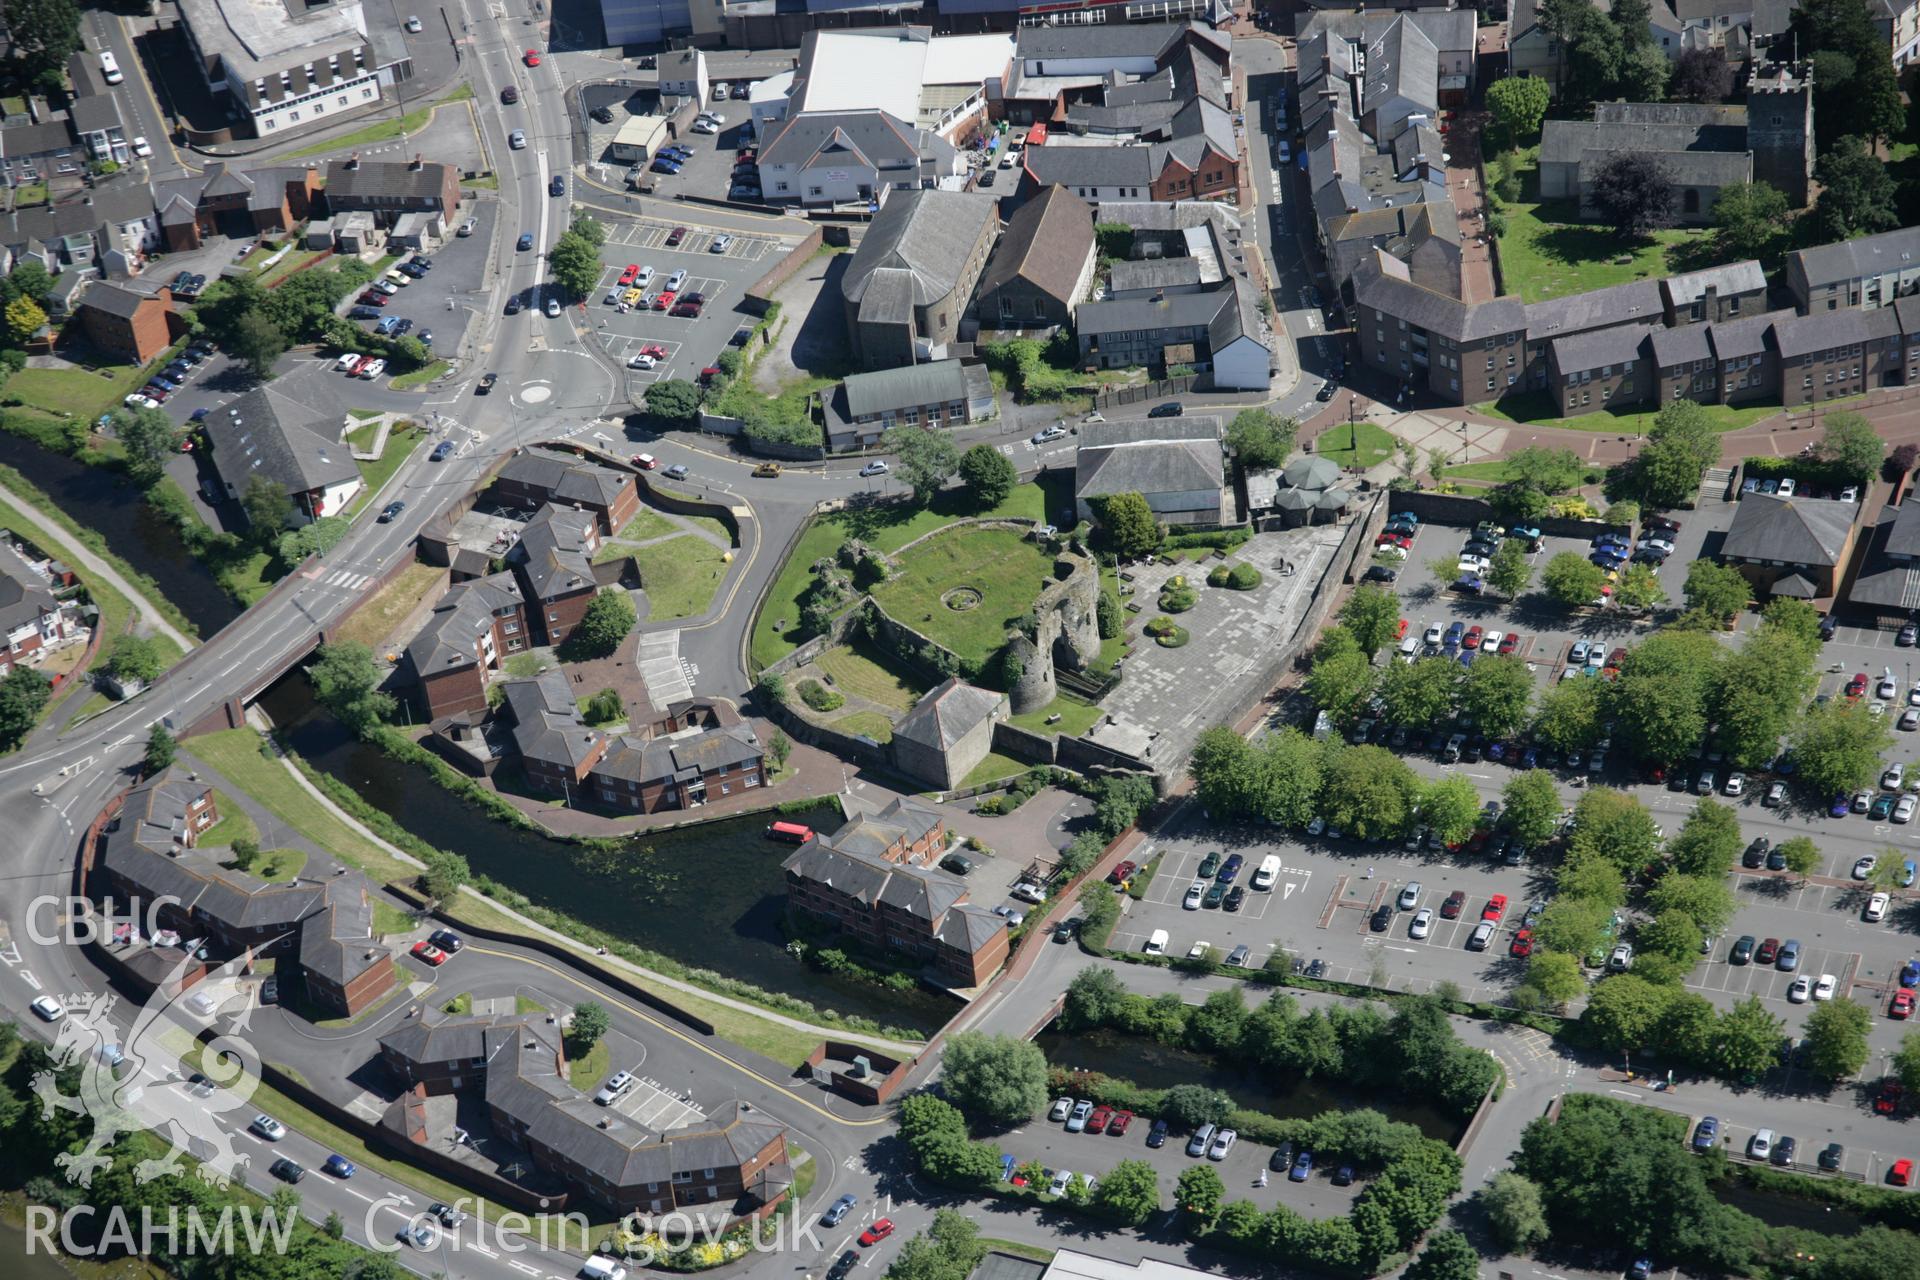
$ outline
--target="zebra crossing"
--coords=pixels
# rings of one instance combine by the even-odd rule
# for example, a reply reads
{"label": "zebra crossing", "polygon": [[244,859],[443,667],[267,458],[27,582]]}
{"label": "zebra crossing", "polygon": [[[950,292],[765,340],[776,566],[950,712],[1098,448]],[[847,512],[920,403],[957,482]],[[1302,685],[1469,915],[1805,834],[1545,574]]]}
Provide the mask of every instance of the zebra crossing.
{"label": "zebra crossing", "polygon": [[357,572],[347,569],[336,569],[319,579],[319,585],[339,589],[350,593],[357,592],[374,579],[374,574]]}

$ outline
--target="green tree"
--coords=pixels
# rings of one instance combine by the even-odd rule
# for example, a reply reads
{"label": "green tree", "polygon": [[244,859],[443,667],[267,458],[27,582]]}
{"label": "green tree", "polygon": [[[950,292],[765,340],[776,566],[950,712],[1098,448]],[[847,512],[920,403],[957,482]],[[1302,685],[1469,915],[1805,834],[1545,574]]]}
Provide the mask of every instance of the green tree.
{"label": "green tree", "polygon": [[1686,875],[1703,877],[1724,876],[1732,867],[1744,843],[1735,810],[1709,797],[1700,800],[1668,844],[1667,854],[1675,870]]}
{"label": "green tree", "polygon": [[1138,559],[1157,549],[1162,541],[1162,528],[1145,498],[1137,492],[1121,492],[1092,501],[1095,516],[1114,551],[1124,559]]}
{"label": "green tree", "polygon": [[1824,432],[1817,453],[1844,477],[1859,486],[1866,486],[1879,471],[1888,447],[1878,436],[1874,427],[1863,415],[1851,410],[1828,415],[1824,420]]}
{"label": "green tree", "polygon": [[575,1006],[566,1034],[570,1052],[576,1055],[583,1055],[599,1042],[607,1033],[611,1025],[610,1015],[604,1006],[594,1001],[583,1001]]}
{"label": "green tree", "polygon": [[1776,1064],[1785,1029],[1784,1021],[1769,1011],[1758,996],[1749,996],[1717,1016],[1715,1028],[1712,1065],[1725,1076],[1735,1079],[1760,1073]]}
{"label": "green tree", "polygon": [[158,774],[172,765],[176,756],[176,741],[161,722],[157,721],[152,726],[149,733],[143,762],[146,773],[150,776]]}
{"label": "green tree", "polygon": [[1419,659],[1410,663],[1392,663],[1380,672],[1378,694],[1384,718],[1391,724],[1427,728],[1445,721],[1453,712],[1461,670],[1457,663],[1441,657]]}
{"label": "green tree", "polygon": [[13,52],[24,78],[34,82],[44,92],[49,78],[56,78],[70,56],[81,48],[80,13],[71,0],[9,0],[7,20]]}
{"label": "green tree", "polygon": [[1421,1253],[1403,1273],[1404,1280],[1477,1280],[1480,1275],[1480,1257],[1464,1233],[1452,1230],[1439,1230],[1428,1235]]}
{"label": "green tree", "polygon": [[324,554],[342,541],[351,531],[351,523],[343,517],[329,516],[314,520],[296,529],[280,534],[274,541],[275,550],[282,563],[294,567],[311,556]]}
{"label": "green tree", "polygon": [[1510,77],[1496,82],[1487,89],[1485,99],[1494,121],[1509,145],[1524,146],[1538,135],[1551,100],[1551,88],[1544,79],[1529,77]]}
{"label": "green tree", "polygon": [[1598,679],[1580,677],[1560,681],[1541,693],[1533,722],[1534,737],[1542,745],[1561,752],[1588,748],[1600,739],[1604,720],[1603,701],[1605,682]]}
{"label": "green tree", "polygon": [[1644,563],[1635,563],[1627,566],[1621,573],[1615,592],[1616,604],[1631,610],[1646,610],[1655,608],[1667,600],[1666,592],[1653,568]]}
{"label": "green tree", "polygon": [[1920,1091],[1920,1033],[1908,1032],[1902,1036],[1900,1048],[1891,1059],[1895,1075],[1909,1092]]}
{"label": "green tree", "polygon": [[1734,618],[1745,608],[1752,595],[1751,586],[1737,568],[1706,559],[1697,559],[1689,567],[1683,591],[1687,607],[1700,609],[1710,616],[1725,620]]}
{"label": "green tree", "polygon": [[1212,1225],[1219,1213],[1225,1194],[1224,1184],[1212,1165],[1191,1166],[1177,1177],[1174,1204],[1186,1217],[1189,1229],[1195,1231],[1203,1231]]}
{"label": "green tree", "polygon": [[570,229],[561,235],[546,255],[554,280],[570,300],[577,301],[590,296],[597,285],[602,270],[597,248],[589,239]]}
{"label": "green tree", "polygon": [[1812,215],[1817,232],[1824,240],[1842,240],[1892,229],[1900,225],[1896,185],[1885,163],[1859,137],[1842,137],[1817,159],[1813,175],[1821,190]]}
{"label": "green tree", "polygon": [[1650,152],[1623,150],[1608,153],[1593,172],[1592,200],[1598,214],[1621,239],[1634,239],[1674,224],[1678,190],[1673,170],[1661,157]]}
{"label": "green tree", "polygon": [[1503,821],[1507,829],[1521,845],[1531,848],[1545,845],[1557,828],[1562,808],[1559,794],[1551,774],[1542,769],[1532,769],[1513,776],[1503,788]]}
{"label": "green tree", "polygon": [[235,867],[243,872],[249,872],[259,859],[261,851],[257,842],[249,837],[242,837],[234,840],[229,848],[230,859]]}
{"label": "green tree", "polygon": [[1414,800],[1418,797],[1421,782],[1403,760],[1382,748],[1374,746],[1344,746],[1333,752],[1323,771],[1320,806],[1330,824],[1362,841],[1393,837],[1403,834],[1410,825]]}
{"label": "green tree", "polygon": [[1689,963],[1698,955],[1703,933],[1698,923],[1685,913],[1677,910],[1668,910],[1661,913],[1652,920],[1640,926],[1636,935],[1636,942],[1643,961],[1648,954],[1661,955]]}
{"label": "green tree", "polygon": [[1160,1209],[1156,1172],[1153,1166],[1142,1159],[1122,1159],[1100,1178],[1091,1198],[1091,1205],[1096,1212],[1130,1227],[1139,1227]]}
{"label": "green tree", "polygon": [[115,640],[107,665],[109,674],[124,683],[150,684],[159,677],[165,666],[160,648],[152,638],[125,634]]}
{"label": "green tree", "polygon": [[922,504],[929,503],[959,467],[959,456],[950,436],[944,431],[927,429],[916,425],[901,425],[888,429],[881,438],[881,448],[897,458],[903,475],[912,489],[915,499]]}
{"label": "green tree", "polygon": [[1814,1074],[1836,1081],[1853,1077],[1864,1067],[1869,1057],[1868,1036],[1872,1019],[1866,1007],[1850,999],[1837,999],[1816,1005],[1807,1017],[1804,1028],[1808,1067]]}
{"label": "green tree", "polygon": [[1587,605],[1599,596],[1602,587],[1606,585],[1604,571],[1577,552],[1567,551],[1557,554],[1549,560],[1542,572],[1542,584],[1550,598],[1564,607],[1575,608]]}
{"label": "green tree", "polygon": [[1191,1131],[1205,1124],[1219,1124],[1225,1121],[1231,1108],[1231,1101],[1220,1091],[1196,1084],[1183,1084],[1169,1087],[1163,1096],[1159,1115],[1175,1128]]}
{"label": "green tree", "polygon": [[1762,634],[1771,634],[1795,641],[1809,653],[1816,651],[1821,643],[1819,633],[1822,618],[1819,612],[1807,601],[1781,596],[1770,601],[1762,611]]}
{"label": "green tree", "polygon": [[1064,1027],[1089,1030],[1116,1024],[1128,1005],[1129,993],[1113,969],[1090,965],[1079,972],[1069,984],[1064,997],[1061,1016]]}
{"label": "green tree", "polygon": [[1400,601],[1393,593],[1376,584],[1366,583],[1356,588],[1340,611],[1339,617],[1363,653],[1370,657],[1392,640],[1400,620]]}
{"label": "green tree", "polygon": [[624,703],[618,691],[610,686],[595,693],[589,700],[584,711],[584,716],[589,724],[604,725],[623,719],[625,715]]}
{"label": "green tree", "polygon": [[1303,686],[1304,693],[1338,722],[1350,724],[1374,686],[1375,670],[1345,626],[1336,626],[1324,632]]}
{"label": "green tree", "polygon": [[1480,812],[1479,795],[1468,778],[1460,774],[1452,774],[1424,786],[1420,794],[1420,815],[1423,823],[1433,830],[1446,844],[1457,844],[1465,841],[1473,832]]}
{"label": "green tree", "polygon": [[1812,874],[1822,861],[1818,848],[1810,838],[1805,836],[1795,836],[1775,847],[1784,860],[1788,871],[1802,879]]}
{"label": "green tree", "polygon": [[1298,421],[1258,408],[1249,408],[1237,414],[1227,429],[1225,443],[1244,469],[1252,471],[1282,467],[1294,448],[1299,426]]}
{"label": "green tree", "polygon": [[692,422],[699,414],[702,397],[701,390],[689,382],[679,379],[666,379],[649,385],[645,393],[646,408],[650,415],[675,423]]}
{"label": "green tree", "polygon": [[240,316],[227,343],[230,354],[246,365],[256,379],[265,380],[272,377],[275,363],[288,349],[289,343],[285,333],[267,316],[257,309],[248,311]]}
{"label": "green tree", "polygon": [[1473,717],[1480,730],[1490,736],[1503,737],[1515,730],[1524,722],[1535,685],[1531,671],[1518,656],[1481,657],[1460,677],[1459,704],[1462,712]]}
{"label": "green tree", "polygon": [[451,851],[437,850],[423,858],[425,865],[418,884],[434,902],[450,901],[471,879],[470,868],[464,857]]}
{"label": "green tree", "polygon": [[1735,898],[1722,873],[1688,874],[1673,872],[1661,877],[1647,892],[1647,908],[1656,913],[1679,911],[1695,921],[1707,934],[1718,934],[1730,923],[1736,908]]}
{"label": "green tree", "polygon": [[1523,986],[1537,993],[1542,1004],[1554,1008],[1562,1008],[1586,992],[1587,983],[1579,961],[1574,955],[1559,951],[1549,951],[1536,948],[1529,961]]}
{"label": "green tree", "polygon": [[1531,579],[1533,568],[1528,554],[1520,539],[1508,539],[1495,551],[1486,581],[1492,588],[1510,599],[1516,598],[1527,586]]}
{"label": "green tree", "polygon": [[174,424],[160,411],[142,407],[123,407],[112,412],[109,425],[123,448],[127,474],[141,488],[151,488],[163,475],[166,462],[177,451],[179,436]]}
{"label": "green tree", "polygon": [[990,444],[983,443],[972,446],[962,455],[958,465],[959,474],[979,510],[990,510],[1006,500],[1017,483],[1017,473],[1011,460]]}
{"label": "green tree", "polygon": [[575,630],[565,640],[569,660],[575,661],[607,656],[616,651],[636,624],[636,611],[626,591],[611,590],[601,592],[593,597]]}
{"label": "green tree", "polygon": [[307,671],[317,700],[351,728],[361,732],[387,719],[393,710],[393,698],[377,691],[384,674],[369,648],[359,642],[343,641],[322,646]]}
{"label": "green tree", "polygon": [[4,316],[9,342],[15,347],[24,346],[47,322],[47,313],[27,297],[16,297],[5,305]]}
{"label": "green tree", "polygon": [[[1605,908],[1615,908],[1624,903],[1626,878],[1618,866],[1603,854],[1588,850],[1579,850],[1567,857],[1555,873],[1554,879],[1557,891],[1568,899],[1576,899]],[[1584,950],[1589,952],[1594,948],[1590,945]]]}
{"label": "green tree", "polygon": [[1720,442],[1712,420],[1701,405],[1681,398],[1668,403],[1657,412],[1641,453],[1639,471],[1644,498],[1652,506],[1663,510],[1691,500],[1697,493],[1704,471],[1718,457]]}
{"label": "green tree", "polygon": [[943,1060],[942,1088],[950,1100],[964,1112],[990,1125],[1005,1126],[1027,1120],[1047,1103],[1047,1065],[1039,1046],[1014,1037],[968,1031],[949,1036]]}
{"label": "green tree", "polygon": [[1788,737],[1799,780],[1822,798],[1866,787],[1878,777],[1881,759],[1894,741],[1885,716],[1874,716],[1863,703],[1838,700],[1805,708]]}
{"label": "green tree", "polygon": [[293,503],[280,483],[264,475],[255,475],[249,479],[241,498],[241,505],[248,518],[250,535],[257,545],[270,546],[291,523],[295,515]]}
{"label": "green tree", "polygon": [[1427,561],[1425,566],[1435,581],[1443,586],[1449,586],[1461,578],[1460,556],[1454,554],[1448,554]]}
{"label": "green tree", "polygon": [[1538,1185],[1522,1175],[1511,1171],[1501,1171],[1476,1195],[1494,1235],[1505,1250],[1512,1253],[1525,1253],[1545,1242],[1551,1235]]}
{"label": "green tree", "polygon": [[1575,806],[1574,825],[1567,844],[1570,856],[1588,853],[1604,858],[1625,876],[1634,876],[1654,858],[1659,839],[1651,813],[1633,795],[1611,788],[1593,787],[1588,789]]}
{"label": "green tree", "polygon": [[1604,1047],[1613,1050],[1637,1051],[1650,1043],[1673,993],[1672,989],[1651,984],[1635,973],[1619,973],[1595,985],[1582,1019]]}

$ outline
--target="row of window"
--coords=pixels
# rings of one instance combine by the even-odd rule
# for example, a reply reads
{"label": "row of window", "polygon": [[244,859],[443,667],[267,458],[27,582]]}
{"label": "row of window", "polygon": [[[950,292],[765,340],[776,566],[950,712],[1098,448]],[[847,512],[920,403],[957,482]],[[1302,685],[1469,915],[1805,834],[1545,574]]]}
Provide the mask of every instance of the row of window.
{"label": "row of window", "polygon": [[[318,100],[334,91],[330,89],[296,100],[304,104],[309,104],[312,116],[323,115],[328,105]],[[272,131],[277,128],[278,121],[272,115],[264,115],[268,111],[278,112],[289,104],[281,102],[262,109],[255,114],[265,116],[262,123],[265,130]],[[359,89],[359,95],[362,101],[376,98],[376,89],[368,82]],[[337,95],[336,107],[344,108],[352,106],[351,94],[342,93]],[[299,109],[287,111],[287,122],[298,123],[303,116]]]}

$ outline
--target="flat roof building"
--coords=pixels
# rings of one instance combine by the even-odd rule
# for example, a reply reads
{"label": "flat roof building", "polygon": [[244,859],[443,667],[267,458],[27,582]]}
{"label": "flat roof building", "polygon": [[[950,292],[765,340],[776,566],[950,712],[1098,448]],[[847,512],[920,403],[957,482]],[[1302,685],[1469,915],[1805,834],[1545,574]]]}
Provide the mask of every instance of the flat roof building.
{"label": "flat roof building", "polygon": [[392,78],[370,40],[360,2],[308,7],[293,0],[180,0],[180,14],[202,78],[214,94],[225,96],[237,135],[267,137],[296,132],[381,103],[384,83]]}

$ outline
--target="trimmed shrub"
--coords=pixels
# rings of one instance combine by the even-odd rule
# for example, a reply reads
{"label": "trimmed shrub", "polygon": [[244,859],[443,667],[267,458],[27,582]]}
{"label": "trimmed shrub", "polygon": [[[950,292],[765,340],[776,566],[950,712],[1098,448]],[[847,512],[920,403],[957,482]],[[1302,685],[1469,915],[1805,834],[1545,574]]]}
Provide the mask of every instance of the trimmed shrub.
{"label": "trimmed shrub", "polygon": [[843,706],[845,701],[844,697],[836,692],[828,689],[816,680],[808,679],[799,683],[797,687],[801,699],[814,711],[824,713],[836,710]]}

